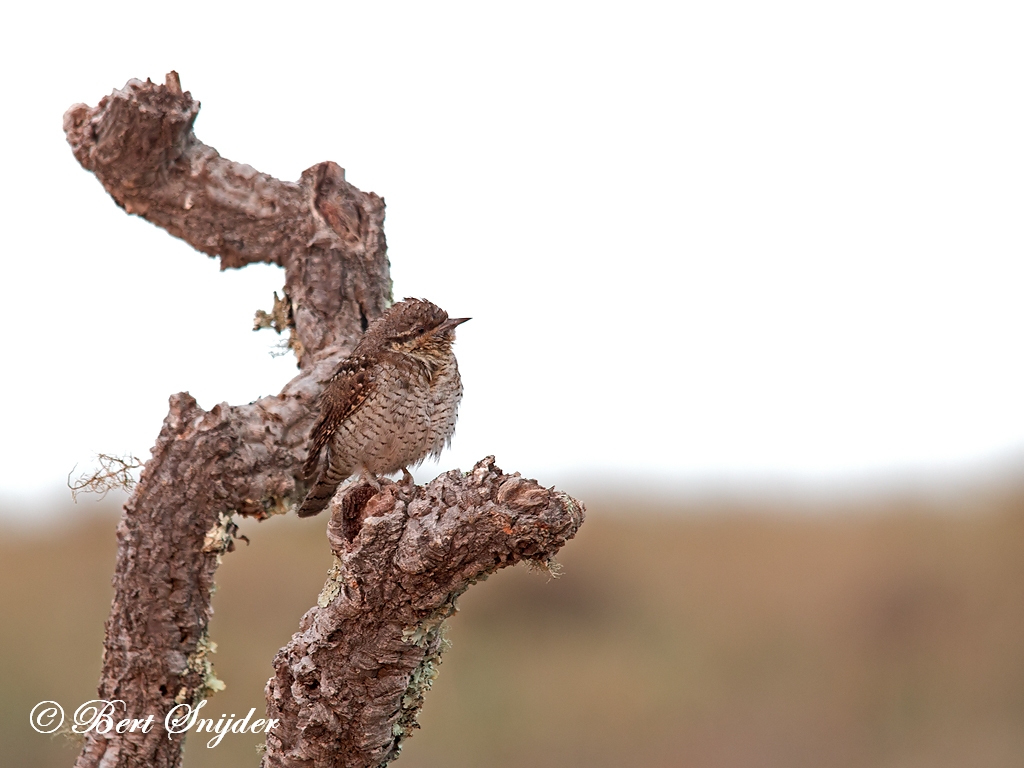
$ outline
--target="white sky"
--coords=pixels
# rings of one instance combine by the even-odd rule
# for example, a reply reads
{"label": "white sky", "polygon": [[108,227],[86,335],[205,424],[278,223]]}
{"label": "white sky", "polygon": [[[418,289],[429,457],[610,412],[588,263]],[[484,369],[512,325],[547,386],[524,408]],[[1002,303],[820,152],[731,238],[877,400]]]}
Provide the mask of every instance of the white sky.
{"label": "white sky", "polygon": [[7,10],[0,34],[4,153],[2,274],[5,339],[0,494],[21,496],[52,490],[97,451],[149,454],[172,392],[188,389],[205,408],[277,392],[294,371],[292,360],[268,355],[277,337],[250,331],[254,309],[268,307],[284,278],[270,266],[219,273],[215,262],[140,219],[126,216],[73,158],[62,133],[62,114],[74,101],[95,102],[131,77],[160,79],[173,67],[202,106],[196,134],[226,156],[287,180],[321,160],[335,159],[357,186],[383,195],[396,296],[426,296],[456,315],[472,315],[456,345],[467,391],[455,440],[440,470],[496,453],[500,466],[552,482],[566,476],[655,476],[672,483],[760,478],[809,481],[963,466],[1013,454],[1024,446],[1024,98],[1024,6],[1011,2],[905,2],[517,3],[236,4],[237,12],[205,4],[94,3],[68,12],[29,2]]}

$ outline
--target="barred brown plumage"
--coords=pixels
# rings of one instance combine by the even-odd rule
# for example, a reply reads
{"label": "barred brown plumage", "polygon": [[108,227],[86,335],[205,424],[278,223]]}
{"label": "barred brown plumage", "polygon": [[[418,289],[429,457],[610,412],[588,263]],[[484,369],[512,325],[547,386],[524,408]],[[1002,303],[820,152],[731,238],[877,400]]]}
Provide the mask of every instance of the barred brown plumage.
{"label": "barred brown plumage", "polygon": [[326,386],[320,398],[320,414],[312,433],[309,452],[304,465],[304,476],[311,477],[320,465],[324,449],[328,453],[316,481],[297,510],[300,518],[317,514],[326,507],[341,482],[357,472],[374,484],[378,475],[388,474],[416,465],[429,456],[438,456],[452,439],[462,394],[462,384],[453,350],[455,328],[470,318],[449,319],[445,311],[423,299],[407,299],[392,306],[368,328],[351,355],[343,361]]}

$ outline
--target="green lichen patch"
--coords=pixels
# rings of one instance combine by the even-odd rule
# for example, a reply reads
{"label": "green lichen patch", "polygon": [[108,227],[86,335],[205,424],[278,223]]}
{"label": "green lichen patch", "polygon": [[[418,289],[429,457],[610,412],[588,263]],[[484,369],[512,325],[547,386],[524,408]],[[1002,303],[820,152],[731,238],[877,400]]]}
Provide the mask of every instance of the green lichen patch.
{"label": "green lichen patch", "polygon": [[272,311],[257,310],[255,314],[253,330],[257,331],[265,328],[269,328],[280,334],[286,330],[290,331],[288,341],[281,344],[277,352],[271,352],[275,356],[285,355],[290,350],[295,352],[297,358],[301,359],[303,352],[303,347],[295,331],[291,302],[286,292],[281,298],[275,290]]}
{"label": "green lichen patch", "polygon": [[402,697],[398,721],[392,727],[392,734],[395,738],[393,750],[381,765],[383,767],[398,758],[402,749],[402,742],[416,729],[420,727],[417,721],[418,714],[424,703],[424,695],[432,686],[438,675],[438,668],[441,662],[441,655],[450,645],[445,637],[447,626],[442,618],[440,623],[432,625],[432,629],[425,629],[422,635],[413,632],[407,639],[421,638],[416,644],[428,649],[421,662],[411,673],[408,687]]}
{"label": "green lichen patch", "polygon": [[320,608],[324,608],[332,602],[340,592],[342,587],[342,563],[336,555],[328,573],[327,580],[318,597],[317,603]]}
{"label": "green lichen patch", "polygon": [[432,613],[416,625],[403,629],[403,640],[411,643],[420,647],[427,647],[434,636],[447,618],[454,614],[458,610],[457,599],[469,587],[468,583],[465,587],[449,594],[441,605]]}
{"label": "green lichen patch", "polygon": [[205,632],[197,643],[196,651],[188,658],[188,668],[192,671],[202,675],[202,684],[196,693],[196,701],[205,699],[226,688],[226,684],[216,676],[210,656],[216,652],[217,646]]}
{"label": "green lichen patch", "polygon": [[230,514],[219,513],[218,519],[205,534],[202,552],[217,553],[217,565],[221,564],[225,553],[234,550],[234,539],[238,532],[238,526],[234,523]]}

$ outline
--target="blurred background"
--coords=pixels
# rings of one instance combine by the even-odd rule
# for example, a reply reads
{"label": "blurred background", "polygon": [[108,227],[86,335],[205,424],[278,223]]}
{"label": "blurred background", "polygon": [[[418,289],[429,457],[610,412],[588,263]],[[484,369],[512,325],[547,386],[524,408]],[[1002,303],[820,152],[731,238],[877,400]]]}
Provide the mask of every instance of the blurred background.
{"label": "blurred background", "polygon": [[[779,766],[1017,766],[1024,762],[1024,321],[1022,90],[1024,11],[1010,2],[616,4],[294,4],[281,8],[182,3],[167,9],[101,1],[69,15],[27,3],[6,12],[1,37],[6,184],[0,186],[7,355],[0,465],[0,733],[5,765],[70,765],[75,744],[28,728],[28,710],[45,698],[72,708],[94,696],[113,567],[119,498],[71,503],[66,479],[95,466],[95,453],[148,455],[173,392],[189,390],[205,408],[276,393],[296,370],[269,331],[250,331],[255,309],[269,309],[283,276],[265,265],[229,272],[139,218],[126,216],[74,160],[61,132],[61,115],[74,102],[94,103],[131,77],[160,79],[172,68],[203,106],[195,132],[225,156],[287,180],[326,158],[345,166],[350,182],[384,196],[395,296],[423,296],[474,321],[460,329],[457,350],[467,390],[453,447],[418,479],[495,454],[501,467],[565,489],[588,503],[588,523],[563,552],[561,579],[514,568],[468,591],[450,627],[451,648],[400,765]],[[261,707],[271,659],[316,597],[331,561],[321,522],[281,518],[242,527],[251,540],[221,567],[212,628],[218,674],[228,685],[208,706],[228,714]],[[255,744],[234,736],[213,750],[189,741],[185,766],[256,765]]]}

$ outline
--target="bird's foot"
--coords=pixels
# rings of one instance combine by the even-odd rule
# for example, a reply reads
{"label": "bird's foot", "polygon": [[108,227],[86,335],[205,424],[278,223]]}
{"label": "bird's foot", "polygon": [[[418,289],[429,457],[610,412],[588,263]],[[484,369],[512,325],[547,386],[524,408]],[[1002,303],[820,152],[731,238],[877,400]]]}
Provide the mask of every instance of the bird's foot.
{"label": "bird's foot", "polygon": [[374,473],[364,468],[360,468],[357,484],[371,486],[375,491],[380,492],[381,488],[381,485],[379,480]]}
{"label": "bird's foot", "polygon": [[402,467],[402,475],[403,473],[402,483],[403,489],[407,492],[411,492],[415,486],[415,481],[412,475],[406,467]]}

